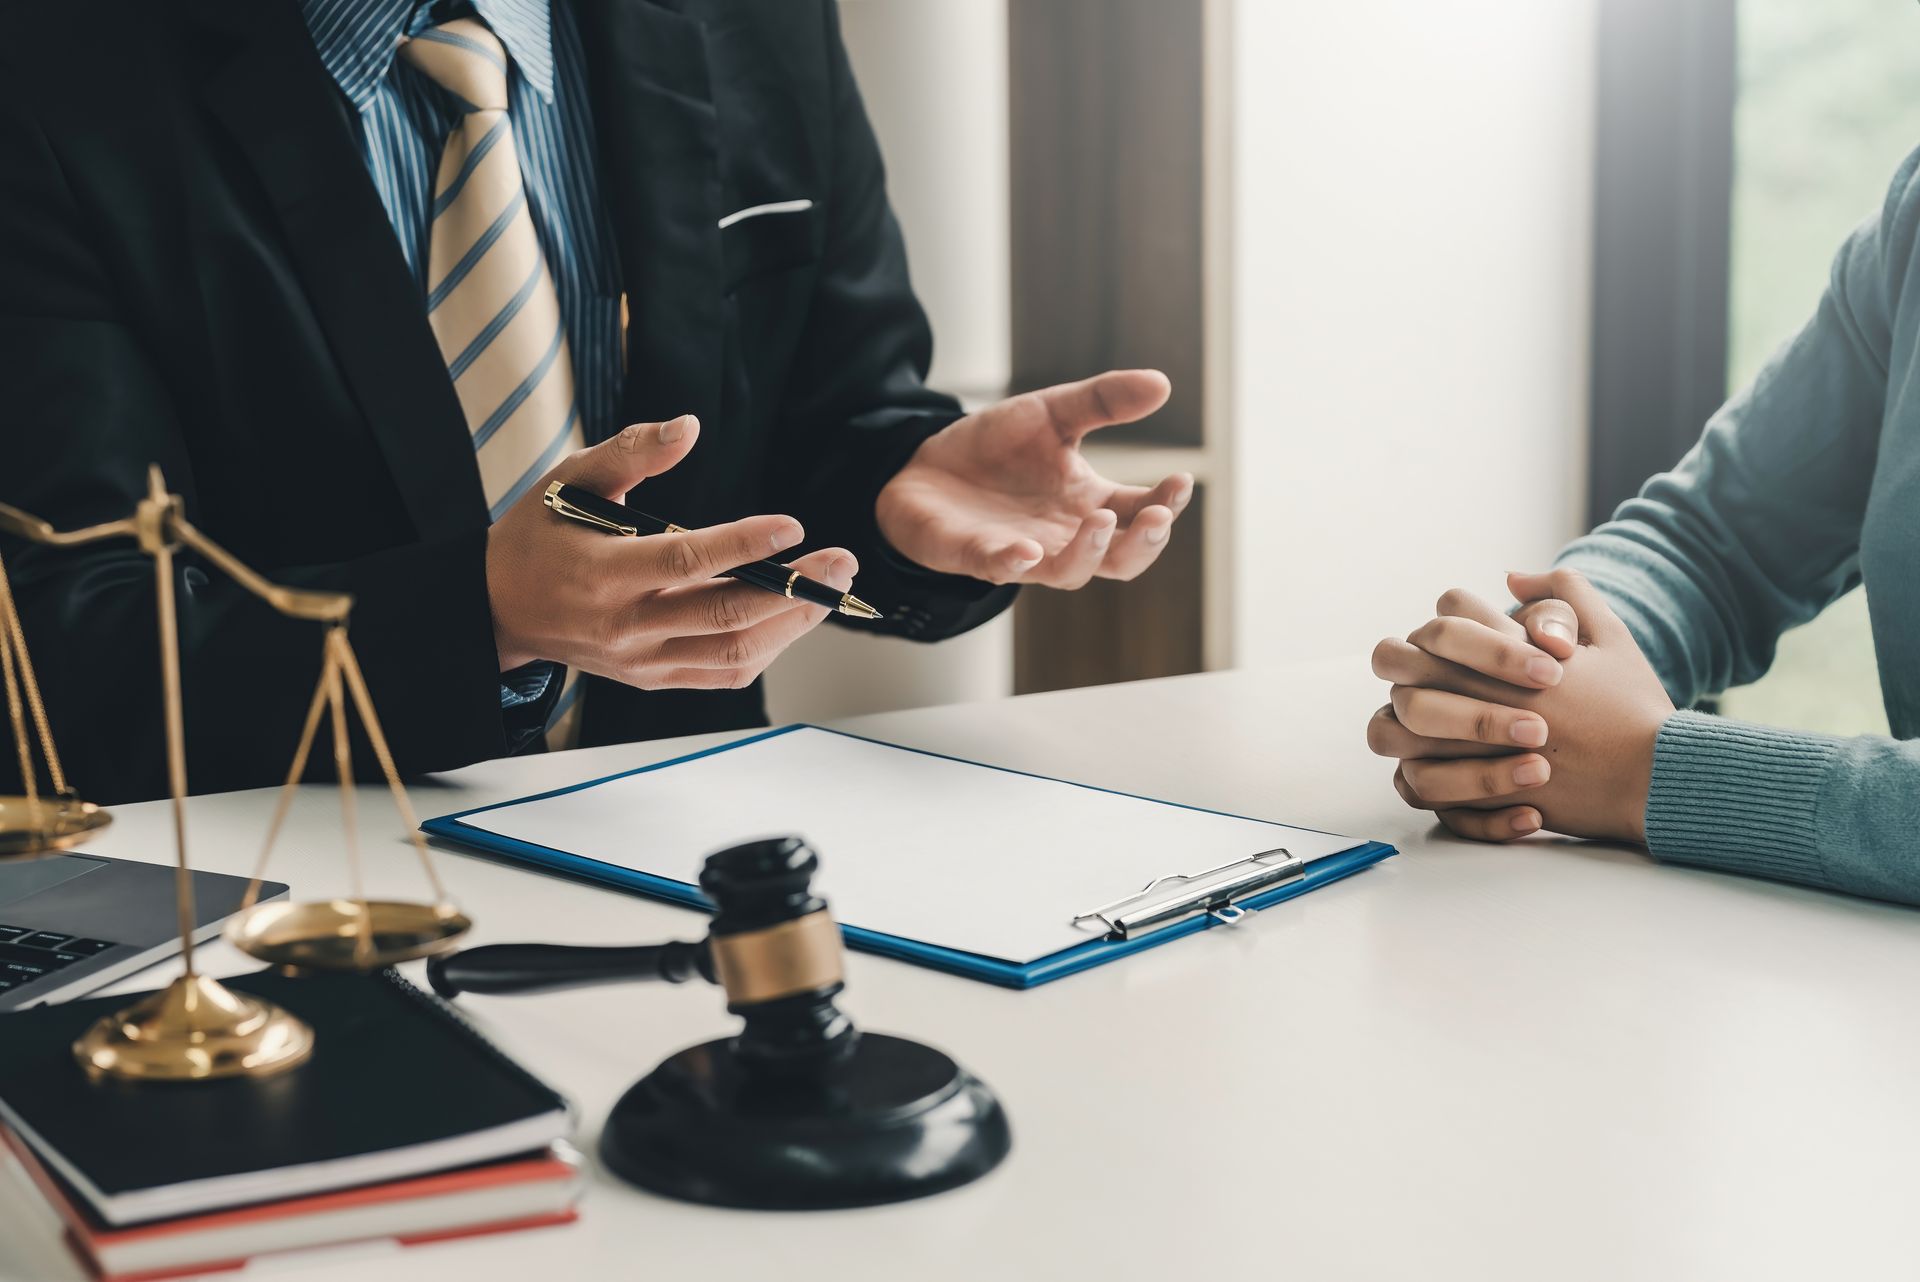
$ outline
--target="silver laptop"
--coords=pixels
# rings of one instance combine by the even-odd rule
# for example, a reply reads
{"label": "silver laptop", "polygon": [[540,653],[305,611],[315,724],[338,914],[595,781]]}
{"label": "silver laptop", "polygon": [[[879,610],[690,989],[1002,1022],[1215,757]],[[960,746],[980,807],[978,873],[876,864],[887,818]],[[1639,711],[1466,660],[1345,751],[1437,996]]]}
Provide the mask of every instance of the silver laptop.
{"label": "silver laptop", "polygon": [[[179,947],[173,867],[75,854],[0,865],[0,1013],[82,995],[171,956]],[[193,872],[197,942],[213,937],[241,904],[247,879],[220,874]],[[283,898],[288,887],[263,882],[261,899]]]}

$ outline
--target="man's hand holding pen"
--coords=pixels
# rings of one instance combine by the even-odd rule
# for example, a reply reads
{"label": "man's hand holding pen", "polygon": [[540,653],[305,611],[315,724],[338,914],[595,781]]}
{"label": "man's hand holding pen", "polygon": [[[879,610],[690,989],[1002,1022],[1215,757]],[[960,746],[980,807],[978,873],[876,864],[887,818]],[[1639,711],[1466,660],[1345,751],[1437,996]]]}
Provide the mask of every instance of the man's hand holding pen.
{"label": "man's hand holding pen", "polygon": [[[662,424],[638,424],[563,461],[491,527],[486,568],[501,671],[538,659],[554,661],[640,688],[737,688],[752,682],[783,650],[825,618],[827,610],[718,576],[736,566],[772,557],[803,542],[804,530],[791,516],[762,515],[696,530],[641,539],[613,539],[577,523],[555,519],[542,502],[546,483],[559,479],[617,501],[646,478],[664,473],[683,459],[698,441],[699,425],[690,415]],[[845,591],[857,571],[856,558],[845,549],[827,548],[790,561],[792,568]]]}
{"label": "man's hand holding pen", "polygon": [[[490,529],[486,567],[501,671],[543,658],[640,688],[738,688],[756,679],[780,653],[826,618],[826,608],[723,575],[784,554],[806,537],[797,519],[766,514],[701,529],[624,539],[547,509],[546,492],[555,481],[618,502],[645,479],[668,471],[686,457],[698,440],[699,424],[691,415],[662,424],[638,424],[561,462]],[[1116,485],[1093,470],[1078,449],[1088,431],[1145,417],[1164,405],[1171,388],[1159,371],[1129,369],[1013,397],[958,420],[925,442],[878,496],[876,513],[882,533],[900,553],[929,569],[991,581],[1076,589],[1095,577],[1131,580],[1158,558],[1193,491],[1192,477],[1178,473],[1149,488]],[[787,568],[844,594],[859,568],[851,551],[828,547],[784,563]]]}

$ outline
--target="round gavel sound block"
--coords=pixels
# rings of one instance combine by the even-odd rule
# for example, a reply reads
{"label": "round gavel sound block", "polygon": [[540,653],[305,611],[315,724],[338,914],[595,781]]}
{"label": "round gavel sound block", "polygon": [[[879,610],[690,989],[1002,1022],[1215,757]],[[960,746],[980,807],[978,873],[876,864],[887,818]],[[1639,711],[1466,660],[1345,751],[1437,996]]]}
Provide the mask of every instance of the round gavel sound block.
{"label": "round gavel sound block", "polygon": [[989,1089],[943,1054],[922,1044],[882,1035],[861,1035],[845,1062],[805,1089],[785,1089],[752,1080],[739,1071],[728,1041],[712,1042],[677,1053],[630,1090],[615,1106],[602,1137],[601,1155],[612,1171],[638,1186],[681,1200],[756,1209],[825,1209],[865,1206],[918,1198],[965,1184],[993,1169],[1011,1148],[1006,1116]]}
{"label": "round gavel sound block", "polygon": [[964,1184],[995,1168],[1012,1146],[1007,1117],[991,1090],[947,1056],[915,1041],[859,1032],[833,1002],[842,985],[840,936],[823,902],[810,892],[817,857],[795,837],[735,847],[709,858],[700,885],[719,908],[709,936],[715,971],[744,1027],[736,1036],[682,1050],[629,1090],[610,1113],[600,1150],[610,1170],[641,1187],[683,1200],[758,1209],[821,1209],[872,1205],[920,1197]]}

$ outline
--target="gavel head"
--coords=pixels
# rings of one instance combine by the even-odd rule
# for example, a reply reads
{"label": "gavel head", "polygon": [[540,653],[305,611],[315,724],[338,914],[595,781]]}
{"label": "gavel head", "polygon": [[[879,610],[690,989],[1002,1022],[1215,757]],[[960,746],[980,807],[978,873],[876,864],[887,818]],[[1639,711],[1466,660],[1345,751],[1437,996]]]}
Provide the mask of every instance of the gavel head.
{"label": "gavel head", "polygon": [[851,1052],[859,1034],[832,1001],[843,986],[843,955],[839,929],[811,884],[819,859],[798,837],[781,837],[736,846],[709,856],[699,880],[702,889],[717,907],[708,938],[716,978],[726,991],[729,1011],[742,1017],[746,1024],[734,1045],[744,1068],[806,1070]]}
{"label": "gavel head", "polygon": [[812,894],[811,881],[820,864],[815,853],[801,838],[788,836],[747,843],[714,853],[706,861],[698,883],[718,909],[713,925],[714,935],[732,935],[774,926],[825,910],[825,902]]}

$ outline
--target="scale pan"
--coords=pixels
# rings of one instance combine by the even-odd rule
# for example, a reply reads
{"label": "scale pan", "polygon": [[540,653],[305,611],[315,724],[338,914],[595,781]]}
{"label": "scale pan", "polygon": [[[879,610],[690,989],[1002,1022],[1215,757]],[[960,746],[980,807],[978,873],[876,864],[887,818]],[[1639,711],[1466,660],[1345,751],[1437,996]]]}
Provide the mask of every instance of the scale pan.
{"label": "scale pan", "polygon": [[[237,949],[271,965],[313,970],[368,970],[438,954],[448,950],[472,927],[469,919],[451,904],[339,899],[305,903],[270,902],[258,904],[230,920],[224,935]],[[363,922],[370,926],[367,946],[362,945]]]}
{"label": "scale pan", "polygon": [[112,821],[109,813],[96,805],[71,796],[43,797],[33,800],[20,796],[0,796],[0,862],[30,859],[73,848],[86,839],[87,835],[104,828]]}

